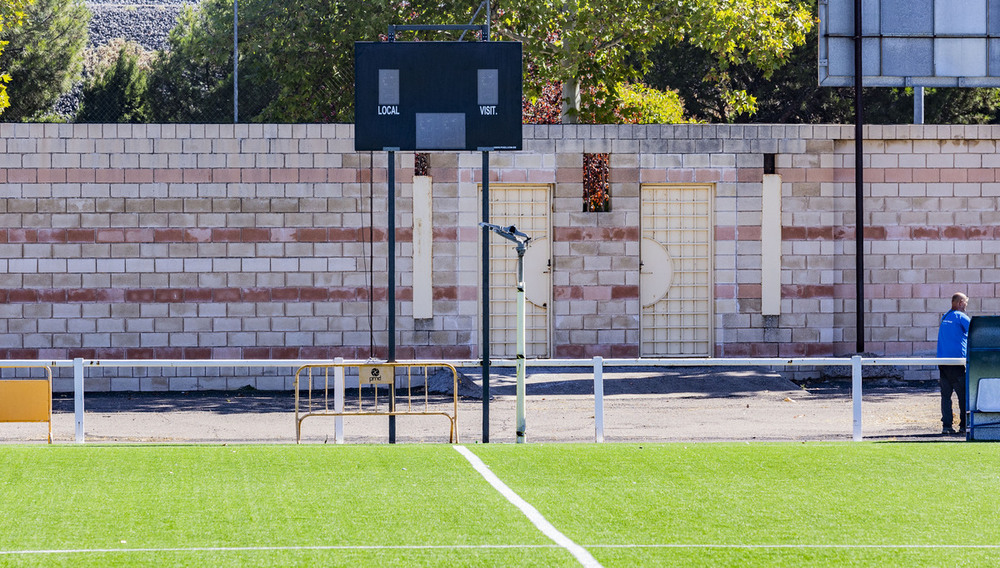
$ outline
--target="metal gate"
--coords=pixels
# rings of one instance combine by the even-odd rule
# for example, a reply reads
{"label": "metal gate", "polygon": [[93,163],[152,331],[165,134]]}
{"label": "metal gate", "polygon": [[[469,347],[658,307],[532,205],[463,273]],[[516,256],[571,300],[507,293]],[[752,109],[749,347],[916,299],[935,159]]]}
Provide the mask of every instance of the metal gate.
{"label": "metal gate", "polygon": [[[525,309],[525,353],[528,358],[545,358],[550,356],[550,335],[549,306],[551,302],[551,271],[550,206],[551,185],[526,185],[490,184],[490,222],[503,226],[513,225],[531,237],[524,258],[524,269],[526,304]],[[501,238],[490,237],[490,300],[491,358],[515,358],[516,304],[516,274],[517,256],[511,243]]]}
{"label": "metal gate", "polygon": [[645,357],[708,356],[713,355],[713,220],[712,216],[714,185],[644,185],[641,190],[640,297],[642,306],[640,322],[641,336],[640,354]]}

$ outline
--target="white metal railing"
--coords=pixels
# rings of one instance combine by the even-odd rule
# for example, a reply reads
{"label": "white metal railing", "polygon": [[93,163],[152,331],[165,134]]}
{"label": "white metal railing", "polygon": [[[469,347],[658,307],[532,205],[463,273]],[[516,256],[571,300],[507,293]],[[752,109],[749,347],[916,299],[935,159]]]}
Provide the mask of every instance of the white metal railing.
{"label": "white metal railing", "polygon": [[[620,367],[643,366],[657,367],[698,366],[744,366],[767,367],[802,366],[846,366],[852,368],[852,403],[853,425],[852,437],[854,441],[862,441],[862,371],[864,366],[915,366],[966,365],[966,358],[911,357],[905,358],[877,357],[864,357],[855,355],[851,357],[785,358],[682,358],[660,359],[605,359],[599,356],[591,359],[529,360],[526,366],[561,367],[594,367],[595,417],[595,442],[604,442],[603,387],[603,367]],[[514,366],[516,361],[491,361],[492,366]]]}
{"label": "white metal railing", "polygon": [[[525,362],[527,367],[588,367],[593,369],[595,401],[595,442],[604,442],[603,386],[603,368],[608,367],[736,367],[843,366],[852,368],[853,441],[862,441],[862,371],[864,366],[915,366],[966,365],[966,358],[913,357],[863,357],[858,355],[850,357],[785,358],[696,358],[628,359],[594,357],[590,359],[532,359]],[[340,358],[335,360],[217,359],[161,359],[139,360],[83,359],[64,360],[44,359],[2,361],[4,365],[38,365],[73,368],[74,384],[75,438],[77,443],[84,443],[84,387],[85,369],[91,367],[116,368],[224,368],[280,367],[295,368],[305,365],[364,364],[365,360],[347,361]],[[421,364],[448,363],[456,367],[480,367],[480,360],[438,361],[422,360],[400,360],[404,364]],[[515,360],[491,360],[489,365],[497,367],[515,367]]]}

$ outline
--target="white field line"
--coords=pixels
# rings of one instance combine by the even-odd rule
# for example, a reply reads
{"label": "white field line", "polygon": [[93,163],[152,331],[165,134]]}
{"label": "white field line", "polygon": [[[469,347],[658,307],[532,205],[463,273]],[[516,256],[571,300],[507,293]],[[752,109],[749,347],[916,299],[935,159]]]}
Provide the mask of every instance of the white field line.
{"label": "white field line", "polygon": [[128,548],[78,549],[22,550],[14,550],[0,551],[0,556],[29,555],[90,554],[123,553],[197,552],[208,552],[305,551],[332,551],[383,550],[450,550],[473,549],[495,549],[558,548],[557,544],[545,545],[495,545],[486,544],[482,545],[372,545],[286,546],[222,547],[202,547]]}
{"label": "white field line", "polygon": [[[563,548],[557,544],[486,544],[482,545],[353,545],[331,546],[271,546],[249,547],[201,547],[77,549],[21,550],[0,550],[0,556],[35,555],[135,553],[192,552],[317,551],[408,550],[535,549]],[[676,549],[838,549],[1000,549],[1000,545],[950,544],[771,544],[690,544],[674,543],[672,544],[588,544],[586,547],[608,549],[653,549],[657,548]]]}
{"label": "white field line", "polygon": [[687,543],[670,543],[666,544],[587,544],[591,548],[651,549],[656,548],[689,549],[708,549],[712,548],[721,549],[1000,549],[1000,544],[810,544],[806,543],[798,544],[709,544]]}
{"label": "white field line", "polygon": [[452,446],[467,459],[477,472],[481,474],[485,480],[521,511],[539,530],[554,542],[567,550],[579,561],[582,566],[589,568],[601,568],[601,564],[585,549],[571,540],[557,529],[535,508],[518,495],[502,481],[486,466],[484,462],[464,446]]}

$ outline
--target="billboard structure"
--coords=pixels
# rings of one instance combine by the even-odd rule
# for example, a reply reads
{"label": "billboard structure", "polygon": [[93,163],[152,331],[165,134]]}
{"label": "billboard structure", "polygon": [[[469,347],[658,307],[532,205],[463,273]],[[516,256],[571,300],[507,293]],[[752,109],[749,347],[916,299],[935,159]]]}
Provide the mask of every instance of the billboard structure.
{"label": "billboard structure", "polygon": [[[1000,87],[1000,0],[861,0],[862,85],[866,86],[899,87]],[[819,0],[819,85],[831,87],[853,86],[855,72],[854,39],[856,35],[854,17],[856,0]]]}
{"label": "billboard structure", "polygon": [[818,80],[821,87],[854,87],[855,119],[855,190],[857,353],[864,353],[864,281],[863,168],[863,87],[915,87],[915,101],[922,100],[922,87],[1000,87],[1000,0],[819,0]]}

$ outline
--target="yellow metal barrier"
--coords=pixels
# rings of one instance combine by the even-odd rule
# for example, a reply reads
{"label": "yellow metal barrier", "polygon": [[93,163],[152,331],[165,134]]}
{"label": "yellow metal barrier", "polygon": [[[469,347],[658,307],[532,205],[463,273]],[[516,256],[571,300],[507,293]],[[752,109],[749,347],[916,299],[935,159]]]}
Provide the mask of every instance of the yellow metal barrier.
{"label": "yellow metal barrier", "polygon": [[0,380],[0,423],[25,422],[48,422],[48,443],[52,444],[52,424],[51,420],[52,408],[52,374],[49,366],[39,366],[25,365],[23,366],[0,366],[0,369],[21,369],[41,368],[46,371],[46,379],[8,379]]}
{"label": "yellow metal barrier", "polygon": [[[296,441],[300,443],[302,422],[307,418],[321,416],[332,417],[355,416],[443,416],[449,419],[450,425],[449,443],[458,443],[457,417],[458,405],[458,374],[455,367],[446,363],[423,363],[419,364],[399,363],[345,364],[311,364],[300,367],[295,374],[295,403]],[[356,404],[352,399],[349,410],[345,399],[343,411],[331,410],[331,379],[330,372],[357,367],[359,380]],[[452,413],[432,409],[427,383],[431,375],[428,370],[433,368],[448,369],[453,377]],[[380,407],[378,388],[374,388],[373,398],[366,402],[362,389],[366,384],[377,385],[382,384],[389,385],[389,395],[383,398],[388,399]],[[400,368],[406,368],[406,384],[403,395],[396,393],[395,380],[396,371]],[[414,395],[413,377],[415,369],[421,369],[424,380],[423,394]],[[323,380],[322,396],[313,397],[315,382],[318,378]],[[307,396],[304,400],[301,394],[301,380],[304,372],[308,381]],[[346,385],[339,385],[344,390],[346,399]],[[341,373],[342,380],[346,373]]]}

